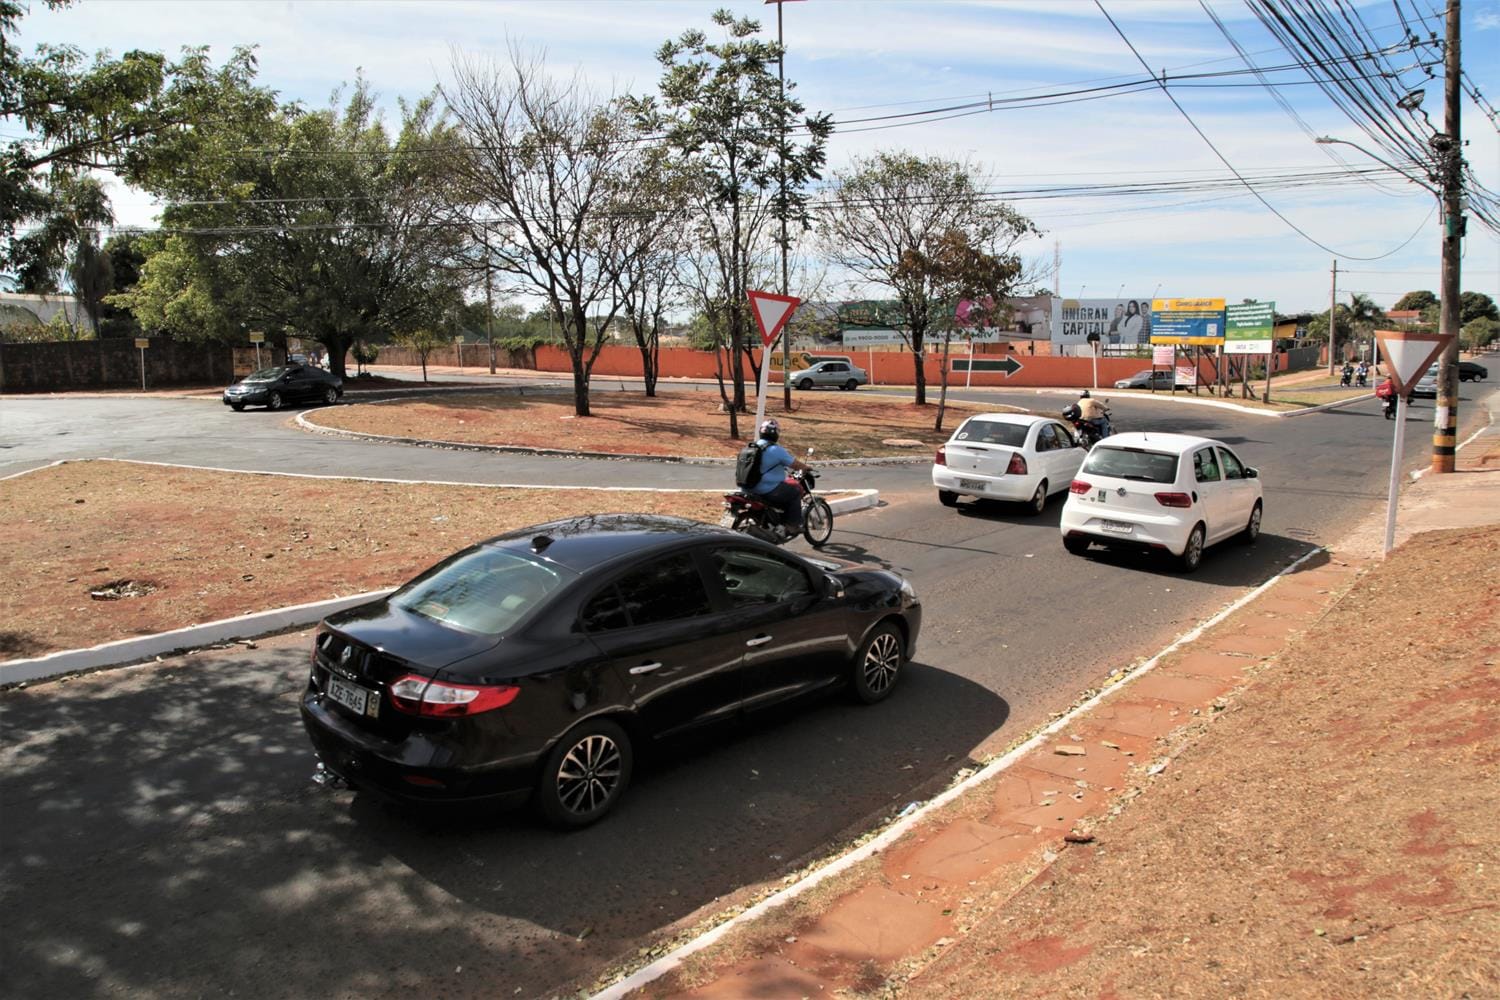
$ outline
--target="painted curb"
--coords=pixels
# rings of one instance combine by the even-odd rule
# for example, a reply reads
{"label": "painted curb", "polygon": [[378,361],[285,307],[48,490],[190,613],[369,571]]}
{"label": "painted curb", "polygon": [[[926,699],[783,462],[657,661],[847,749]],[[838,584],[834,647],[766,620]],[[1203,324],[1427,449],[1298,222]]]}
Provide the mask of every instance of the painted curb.
{"label": "painted curb", "polygon": [[[735,459],[706,456],[667,456],[632,453],[605,453],[568,449],[553,449],[522,446],[485,444],[421,439],[326,427],[308,419],[305,412],[296,414],[296,424],[306,431],[327,436],[459,451],[556,457],[714,466],[730,466]],[[817,460],[816,467],[830,467],[930,464],[932,460],[924,455],[908,457],[883,457]],[[372,405],[392,400],[371,400]]]}
{"label": "painted curb", "polygon": [[292,606],[225,619],[143,637],[116,641],[84,649],[57,652],[36,658],[0,662],[0,685],[53,678],[66,674],[124,665],[232,640],[259,636],[316,623],[329,614],[370,601],[390,593],[390,588],[330,600]]}
{"label": "painted curb", "polygon": [[1123,687],[1148,674],[1166,656],[1200,637],[1204,632],[1233,615],[1303,563],[1326,550],[1320,546],[1297,558],[1262,584],[1174,640],[1116,684],[1105,687],[1013,749],[900,818],[871,839],[762,900],[641,969],[590,996],[587,1000],[620,1000],[680,966],[684,959],[716,942],[728,932],[750,922],[801,895],[827,879],[881,852],[930,814],[995,777]]}
{"label": "painted curb", "polygon": [[[238,639],[248,639],[315,624],[327,615],[385,596],[395,588],[386,588],[351,596],[263,611],[142,637],[111,642],[83,649],[61,651],[38,657],[0,662],[0,686],[55,678],[63,675],[125,665]],[[878,489],[836,491],[855,494],[830,500],[828,505],[836,516],[879,506]]]}

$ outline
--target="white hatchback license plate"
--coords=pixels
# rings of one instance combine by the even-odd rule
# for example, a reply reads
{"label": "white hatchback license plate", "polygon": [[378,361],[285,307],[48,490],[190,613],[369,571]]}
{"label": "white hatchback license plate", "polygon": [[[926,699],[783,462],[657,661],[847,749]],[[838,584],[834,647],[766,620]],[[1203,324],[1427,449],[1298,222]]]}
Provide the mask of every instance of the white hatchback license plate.
{"label": "white hatchback license plate", "polygon": [[1133,525],[1127,523],[1109,520],[1104,520],[1100,522],[1102,530],[1112,533],[1127,534],[1133,532]]}
{"label": "white hatchback license plate", "polygon": [[334,675],[330,675],[327,696],[358,714],[373,717],[378,716],[379,704],[379,693],[345,681]]}
{"label": "white hatchback license plate", "polygon": [[967,479],[961,478],[957,480],[959,488],[978,491],[984,491],[987,485],[985,481],[981,480]]}

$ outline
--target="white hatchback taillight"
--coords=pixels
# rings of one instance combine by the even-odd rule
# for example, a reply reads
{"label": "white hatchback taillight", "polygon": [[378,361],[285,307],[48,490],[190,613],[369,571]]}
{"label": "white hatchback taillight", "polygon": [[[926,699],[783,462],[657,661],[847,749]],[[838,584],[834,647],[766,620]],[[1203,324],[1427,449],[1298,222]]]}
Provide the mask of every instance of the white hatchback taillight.
{"label": "white hatchback taillight", "polygon": [[442,682],[415,675],[406,675],[387,685],[393,708],[408,714],[430,717],[450,718],[471,716],[502,707],[511,703],[519,695],[519,688],[512,685],[461,685]]}
{"label": "white hatchback taillight", "polygon": [[946,448],[944,444],[937,449],[935,460],[935,465],[942,466],[946,466]]}
{"label": "white hatchback taillight", "polygon": [[1192,506],[1192,501],[1188,493],[1174,492],[1159,492],[1155,494],[1155,498],[1160,505],[1173,508],[1188,508]]}
{"label": "white hatchback taillight", "polygon": [[1007,475],[1025,475],[1027,472],[1027,464],[1023,456],[1018,452],[1013,453],[1006,470]]}
{"label": "white hatchback taillight", "polygon": [[1071,482],[1069,487],[1070,493],[1082,495],[1086,493],[1092,488],[1090,483],[1079,479],[1076,479]]}

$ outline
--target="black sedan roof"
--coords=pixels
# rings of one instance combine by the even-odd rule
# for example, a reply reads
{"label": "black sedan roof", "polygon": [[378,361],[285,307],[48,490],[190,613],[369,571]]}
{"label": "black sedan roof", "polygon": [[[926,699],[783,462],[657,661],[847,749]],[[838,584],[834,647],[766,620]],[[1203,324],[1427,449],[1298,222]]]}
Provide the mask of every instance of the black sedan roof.
{"label": "black sedan roof", "polygon": [[492,538],[481,544],[534,553],[552,562],[580,572],[627,554],[641,554],[670,547],[692,537],[744,538],[725,528],[683,518],[659,515],[615,513],[579,516],[532,526]]}

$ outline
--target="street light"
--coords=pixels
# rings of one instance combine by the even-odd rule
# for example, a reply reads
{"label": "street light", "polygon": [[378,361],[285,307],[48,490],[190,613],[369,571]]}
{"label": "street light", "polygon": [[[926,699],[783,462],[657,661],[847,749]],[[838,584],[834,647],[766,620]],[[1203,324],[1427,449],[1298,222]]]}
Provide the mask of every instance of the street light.
{"label": "street light", "polygon": [[1416,177],[1385,159],[1353,142],[1322,135],[1314,140],[1316,144],[1338,144],[1347,145],[1359,150],[1378,162],[1399,174],[1433,194],[1440,197],[1440,192],[1433,184]]}

